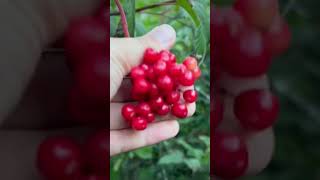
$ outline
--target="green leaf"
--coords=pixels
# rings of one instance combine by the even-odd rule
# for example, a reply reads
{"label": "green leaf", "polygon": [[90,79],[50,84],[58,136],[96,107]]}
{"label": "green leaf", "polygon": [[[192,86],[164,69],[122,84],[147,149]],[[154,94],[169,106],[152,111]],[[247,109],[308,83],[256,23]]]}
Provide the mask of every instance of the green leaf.
{"label": "green leaf", "polygon": [[177,150],[178,151],[174,151],[166,155],[162,156],[158,162],[159,165],[177,164],[183,163],[184,161],[184,156],[182,152]]}
{"label": "green leaf", "polygon": [[188,0],[177,0],[177,5],[178,5],[184,9],[191,17],[193,21],[196,24],[197,28],[200,24],[200,22],[197,15],[193,9],[191,5]]}
{"label": "green leaf", "polygon": [[110,16],[110,36],[113,37],[115,36],[117,29],[120,19],[119,17],[114,16]]}
{"label": "green leaf", "polygon": [[189,159],[185,159],[184,162],[190,169],[194,172],[200,169],[201,168],[201,164],[199,160],[195,158],[191,158]]}
{"label": "green leaf", "polygon": [[151,159],[153,154],[153,151],[151,147],[146,147],[144,148],[139,149],[135,151],[134,150],[135,155],[142,159],[148,160],[146,159]]}

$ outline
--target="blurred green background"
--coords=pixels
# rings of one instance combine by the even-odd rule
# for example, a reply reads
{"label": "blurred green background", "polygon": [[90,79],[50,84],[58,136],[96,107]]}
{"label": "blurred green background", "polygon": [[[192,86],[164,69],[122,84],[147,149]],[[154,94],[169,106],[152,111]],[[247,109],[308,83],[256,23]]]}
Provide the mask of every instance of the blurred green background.
{"label": "blurred green background", "polygon": [[[210,0],[192,1],[192,7],[189,0],[178,0],[177,2],[153,0],[141,0],[137,1],[131,0],[123,0],[122,3],[126,12],[131,36],[139,36],[146,33],[158,25],[166,23],[172,25],[175,29],[177,33],[177,40],[172,52],[174,52],[180,62],[187,56],[192,55],[197,57],[202,71],[202,76],[195,85],[199,93],[199,97],[197,103],[197,111],[192,118],[185,119],[180,121],[180,132],[177,137],[173,139],[154,146],[148,147],[131,152],[122,154],[111,159],[110,171],[112,180],[145,180],[156,179],[163,180],[208,179],[209,172],[210,152],[210,127],[209,123],[210,105],[210,48],[209,44],[210,38],[210,32],[209,28],[210,24]],[[118,11],[113,0],[111,4],[110,28],[111,36],[116,37],[124,36],[119,22],[119,16],[112,14]],[[141,9],[136,13],[134,9]],[[151,5],[157,5],[154,7],[148,7]],[[141,8],[148,8],[142,11]]]}

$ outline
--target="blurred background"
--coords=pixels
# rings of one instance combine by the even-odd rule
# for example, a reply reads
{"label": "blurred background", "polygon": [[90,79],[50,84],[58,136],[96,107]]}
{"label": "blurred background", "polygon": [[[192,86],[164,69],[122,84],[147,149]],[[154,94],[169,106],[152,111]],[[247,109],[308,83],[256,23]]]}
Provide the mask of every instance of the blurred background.
{"label": "blurred background", "polygon": [[[141,0],[137,1],[131,0],[121,0],[122,4],[126,12],[130,34],[136,36],[143,35],[158,25],[166,23],[172,25],[175,29],[177,33],[177,40],[172,52],[177,56],[179,63],[187,56],[192,55],[197,57],[202,73],[202,77],[197,81],[196,88],[200,94],[197,103],[197,111],[193,117],[186,119],[180,121],[181,130],[177,137],[169,141],[164,142],[160,144],[112,157],[111,161],[110,172],[112,180],[145,180],[156,179],[163,180],[208,179],[210,158],[210,127],[209,123],[210,119],[210,48],[209,44],[210,38],[210,0],[192,1],[192,7],[189,0],[168,1],[150,0]],[[122,37],[123,33],[121,27],[120,21],[114,1],[110,1],[110,35],[113,37]]]}
{"label": "blurred background", "polygon": [[[273,90],[280,97],[281,105],[281,113],[278,122],[275,126],[275,133],[276,143],[274,155],[270,165],[260,174],[254,177],[245,177],[244,180],[267,180],[271,179],[288,180],[297,180],[306,179],[311,180],[320,179],[320,140],[319,142],[320,134],[320,64],[320,34],[319,13],[320,1],[314,0],[306,0],[302,1],[294,0],[279,0],[281,13],[288,20],[292,34],[292,41],[289,51],[273,61],[273,64],[270,70],[269,75]],[[224,5],[232,3],[232,0],[214,0],[214,4]]]}
{"label": "blurred background", "polygon": [[[281,109],[280,116],[277,123],[274,128],[276,144],[273,158],[270,164],[262,173],[252,177],[244,177],[243,180],[267,180],[271,179],[288,180],[297,180],[306,179],[311,180],[320,179],[320,144],[319,140],[320,134],[320,97],[319,93],[320,87],[320,43],[319,9],[320,1],[312,0],[299,1],[297,0],[279,0],[281,13],[289,23],[292,34],[291,48],[286,53],[274,60],[271,68],[268,74],[273,91],[280,97],[281,105]],[[232,4],[233,0],[213,0],[213,4],[219,6],[223,6]]]}

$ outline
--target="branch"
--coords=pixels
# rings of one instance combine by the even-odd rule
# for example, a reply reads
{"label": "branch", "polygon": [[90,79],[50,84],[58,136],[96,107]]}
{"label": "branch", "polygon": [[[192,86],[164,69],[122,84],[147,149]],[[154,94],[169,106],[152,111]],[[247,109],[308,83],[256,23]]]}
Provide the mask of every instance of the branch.
{"label": "branch", "polygon": [[115,0],[115,2],[117,6],[120,13],[122,26],[125,37],[130,37],[130,33],[129,33],[127,21],[125,13],[121,4],[119,0]]}
{"label": "branch", "polygon": [[[167,6],[174,5],[176,2],[176,0],[172,0],[168,1],[157,3],[143,7],[136,9],[136,12],[140,12],[150,9],[159,7],[163,6]],[[109,14],[111,15],[109,16],[114,16],[122,14],[118,12],[114,12]]]}

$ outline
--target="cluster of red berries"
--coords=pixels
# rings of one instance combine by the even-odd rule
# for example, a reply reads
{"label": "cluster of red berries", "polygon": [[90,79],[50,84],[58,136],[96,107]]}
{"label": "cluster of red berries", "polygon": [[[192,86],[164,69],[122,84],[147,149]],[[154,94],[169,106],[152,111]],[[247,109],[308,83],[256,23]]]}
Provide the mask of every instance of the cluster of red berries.
{"label": "cluster of red berries", "polygon": [[201,71],[195,58],[191,57],[186,57],[182,64],[178,64],[174,54],[167,50],[163,50],[158,52],[151,48],[149,48],[145,51],[142,64],[132,69],[130,75],[131,76],[133,85],[132,90],[132,98],[138,102],[138,104],[128,104],[122,107],[122,116],[131,126],[134,130],[144,130],[147,126],[147,124],[153,122],[155,119],[155,115],[164,116],[170,113],[178,118],[186,118],[188,114],[187,103],[194,103],[197,99],[197,91],[193,89],[189,89],[181,92],[182,86],[192,86],[201,75]]}
{"label": "cluster of red berries", "polygon": [[37,157],[37,164],[39,171],[45,179],[74,180],[98,180],[107,179],[107,174],[109,151],[109,137],[107,136],[109,132],[105,129],[107,117],[107,91],[109,80],[109,69],[106,52],[107,46],[107,37],[109,30],[107,16],[109,10],[104,2],[102,6],[94,16],[82,17],[70,22],[64,38],[64,46],[67,58],[67,64],[73,75],[74,82],[70,91],[67,105],[69,114],[72,120],[79,123],[91,126],[99,126],[101,129],[89,137],[84,145],[79,145],[76,141],[71,138],[62,136],[46,138],[39,146]]}
{"label": "cluster of red berries", "polygon": [[41,143],[38,150],[37,161],[37,165],[40,172],[43,177],[49,180],[55,179],[64,180],[100,180],[107,179],[107,171],[109,151],[108,132],[105,130],[101,130],[89,136],[85,143],[81,145],[76,141],[69,137],[54,137],[48,138]]}
{"label": "cluster of red berries", "polygon": [[[210,131],[214,131],[212,147],[213,155],[211,160],[212,164],[212,172],[217,176],[227,179],[232,179],[241,176],[246,172],[248,165],[248,152],[245,140],[240,134],[223,132],[219,127],[223,119],[224,107],[223,99],[220,95],[225,93],[228,94],[228,90],[223,88],[223,79],[221,79],[221,72],[225,72],[230,76],[238,78],[251,78],[260,76],[266,73],[271,63],[273,58],[285,52],[288,48],[290,43],[291,35],[288,24],[281,16],[278,7],[278,0],[236,0],[232,7],[213,7],[213,11],[211,19],[211,27],[213,30],[213,66],[211,70],[214,75],[213,79],[215,83],[212,87],[215,93],[211,109],[211,117],[214,129]],[[271,127],[275,122],[279,112],[279,100],[270,90],[262,89],[252,89],[246,91],[235,97],[233,107],[233,112],[245,132],[251,133],[259,132]]]}

